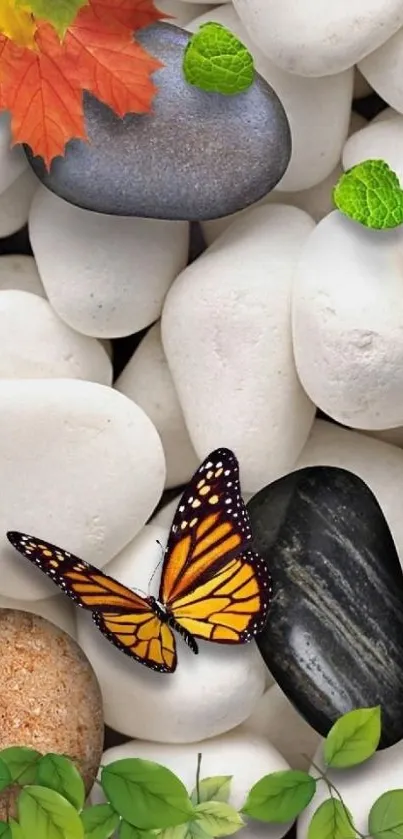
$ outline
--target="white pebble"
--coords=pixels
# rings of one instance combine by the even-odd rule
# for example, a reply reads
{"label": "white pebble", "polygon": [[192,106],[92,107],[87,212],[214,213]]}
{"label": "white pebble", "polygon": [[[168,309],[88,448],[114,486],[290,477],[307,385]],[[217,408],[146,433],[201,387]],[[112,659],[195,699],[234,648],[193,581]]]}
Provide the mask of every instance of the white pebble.
{"label": "white pebble", "polygon": [[390,107],[387,107],[382,110],[371,120],[371,124],[375,124],[382,121],[395,117],[400,115],[397,111]]}
{"label": "white pebble", "polygon": [[387,41],[403,24],[403,8],[401,0],[338,0],[337,5],[320,3],[315,0],[234,0],[234,6],[256,44],[281,68],[297,75],[318,77],[334,74],[350,68],[364,57]]}
{"label": "white pebble", "polygon": [[[251,787],[266,774],[289,769],[287,763],[270,743],[250,734],[246,735],[239,732],[232,732],[206,741],[183,745],[170,746],[159,743],[152,743],[142,740],[132,741],[105,751],[102,758],[102,765],[107,765],[113,761],[128,758],[139,758],[156,762],[165,766],[175,773],[182,781],[190,794],[196,785],[197,754],[202,753],[201,766],[201,779],[219,775],[232,775],[229,803],[239,810],[245,802]],[[288,832],[291,823],[276,825],[265,824],[248,819],[240,835],[247,839],[282,839]],[[91,794],[91,803],[100,803],[104,800],[101,789],[95,784]]]}
{"label": "white pebble", "polygon": [[18,255],[5,255],[0,257],[0,290],[18,290],[36,294],[42,297],[46,296],[37,268],[34,258],[30,256]]}
{"label": "white pebble", "polygon": [[348,430],[322,420],[316,420],[309,438],[295,466],[296,470],[306,466],[327,465],[349,470],[365,481],[376,497],[383,511],[392,533],[402,565],[403,563],[403,521],[401,511],[401,500],[403,492],[403,452],[396,447],[356,432]]}
{"label": "white pebble", "polygon": [[293,292],[293,338],[295,359],[300,379],[308,395],[321,410],[340,423],[357,428],[381,429],[403,424],[403,336],[401,306],[403,295],[403,281],[400,268],[403,257],[403,227],[379,233],[355,223],[335,211],[320,222],[307,241],[295,277]]}
{"label": "white pebble", "polygon": [[[80,610],[78,617],[78,634],[79,642],[94,668],[102,690],[105,721],[112,728],[132,737],[139,737],[161,742],[184,743],[207,738],[232,729],[248,718],[265,688],[265,666],[254,641],[249,644],[234,647],[198,640],[199,654],[195,655],[175,632],[179,665],[173,674],[158,673],[133,660],[113,647],[100,633],[87,615]],[[149,524],[137,537],[106,569],[107,573],[127,586],[157,596],[161,564],[149,587],[150,578],[161,561],[167,538],[167,530]]]}
{"label": "white pebble", "polygon": [[292,768],[307,771],[307,757],[312,758],[321,738],[317,733],[303,718],[288,700],[277,684],[272,684],[259,701],[250,718],[240,727],[239,731],[247,731],[259,736],[268,740],[287,761]]}
{"label": "white pebble", "polygon": [[172,281],[187,262],[189,223],[104,215],[79,208],[61,199],[43,187],[36,192],[30,211],[29,226],[32,247],[40,275],[51,304],[59,316],[79,332],[96,337],[121,337],[139,331],[153,322],[160,316],[165,295]]}
{"label": "white pebble", "polygon": [[18,378],[22,379],[41,378],[69,378],[82,379],[108,385],[112,384],[112,364],[105,350],[97,340],[75,332],[56,315],[48,302],[36,294],[17,290],[0,291],[0,379]]}
{"label": "white pebble", "polygon": [[371,86],[363,75],[356,66],[354,69],[354,82],[353,99],[357,100],[365,98],[374,92]]}
{"label": "white pebble", "polygon": [[21,145],[18,144],[12,147],[12,140],[10,124],[10,115],[4,110],[0,115],[0,195],[8,190],[11,185],[17,180],[28,167],[28,161]]}
{"label": "white pebble", "polygon": [[307,438],[313,419],[315,409],[302,389],[295,370],[291,338],[291,288],[300,251],[315,224],[310,217],[296,208],[277,205],[257,208],[238,220],[195,262],[179,275],[167,297],[162,320],[162,334],[164,347],[192,442],[200,460],[217,446],[224,445],[234,450],[240,460],[243,491],[255,492],[293,465]]}
{"label": "white pebble", "polygon": [[403,82],[402,78],[403,68],[403,29],[401,28],[396,33],[368,55],[360,62],[359,67],[360,71],[371,86],[386,102],[400,113],[403,113]]}
{"label": "white pebble", "polygon": [[113,558],[140,530],[158,502],[164,485],[165,465],[161,443],[154,427],[144,413],[132,402],[107,386],[71,379],[0,381],[0,471],[3,490],[0,508],[0,592],[3,596],[32,600],[57,595],[57,587],[10,546],[6,538],[6,530],[18,530],[47,540],[85,559],[100,568]]}
{"label": "white pebble", "polygon": [[198,467],[199,461],[191,444],[162,345],[160,324],[158,323],[149,330],[116,382],[116,388],[141,407],[154,424],[160,436],[163,445],[167,468],[166,488],[174,487],[187,482]]}
{"label": "white pebble", "polygon": [[403,185],[403,116],[396,116],[371,123],[348,139],[344,147],[342,160],[344,169],[346,170],[365,160],[372,159],[384,159],[396,174]]}
{"label": "white pebble", "polygon": [[38,188],[39,182],[31,168],[27,168],[4,192],[0,193],[0,238],[6,237],[13,234],[27,224],[30,208],[34,195]]}
{"label": "white pebble", "polygon": [[[399,742],[392,747],[378,751],[367,762],[348,770],[338,770],[326,769],[326,775],[336,787],[360,835],[368,836],[368,817],[371,809],[376,800],[387,791],[403,788],[403,743]],[[309,824],[315,811],[329,796],[329,791],[325,783],[319,783],[314,797],[298,819],[297,832],[297,839],[309,839]],[[314,762],[320,770],[324,770],[323,750],[321,745],[314,756]],[[399,836],[398,831],[392,828],[389,830],[381,831],[376,835],[388,837]],[[311,772],[316,778],[319,772],[312,766]],[[401,820],[397,816],[395,821],[388,821],[392,825]],[[384,813],[387,819],[386,813],[393,812],[384,807]]]}
{"label": "white pebble", "polygon": [[204,23],[213,20],[225,26],[238,37],[246,45],[253,55],[257,72],[272,86],[282,103],[289,121],[292,138],[292,151],[290,163],[284,175],[276,187],[275,192],[291,192],[309,189],[328,177],[340,159],[342,148],[348,134],[353,86],[353,68],[342,73],[322,78],[305,78],[292,75],[278,67],[255,45],[232,5],[228,5],[215,9],[191,22],[187,28],[191,31],[195,31]]}
{"label": "white pebble", "polygon": [[60,628],[75,639],[77,634],[76,625],[76,609],[72,601],[62,594],[53,597],[49,597],[45,599],[32,601],[4,597],[0,594],[0,609],[11,609],[23,611],[37,615],[44,618]]}
{"label": "white pebble", "polygon": [[[182,27],[185,27],[187,23],[195,17],[204,13],[209,7],[207,4],[197,4],[186,2],[186,0],[158,0],[157,6],[160,11],[168,15],[174,16],[172,20],[168,19],[163,21]],[[216,2],[216,0],[211,1]]]}

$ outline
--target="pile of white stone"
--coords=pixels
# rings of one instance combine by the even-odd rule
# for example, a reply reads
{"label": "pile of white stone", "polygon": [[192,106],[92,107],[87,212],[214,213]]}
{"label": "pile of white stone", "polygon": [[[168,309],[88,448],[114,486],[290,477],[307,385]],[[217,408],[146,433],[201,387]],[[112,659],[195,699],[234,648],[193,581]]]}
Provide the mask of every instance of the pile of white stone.
{"label": "pile of white stone", "polygon": [[[114,650],[45,577],[16,555],[4,539],[7,528],[41,536],[83,557],[128,585],[145,589],[162,552],[176,501],[147,523],[166,489],[187,481],[203,457],[218,445],[233,447],[240,461],[244,497],[299,466],[325,464],[347,468],[365,480],[378,497],[403,558],[403,227],[387,232],[366,230],[332,209],[331,190],[343,170],[367,158],[384,158],[403,180],[403,0],[338,0],[337,4],[305,0],[231,0],[218,7],[189,0],[160,0],[160,6],[191,31],[207,20],[219,21],[237,34],[253,52],[257,69],[280,95],[290,122],[294,146],[290,166],[277,188],[259,206],[202,226],[208,249],[187,268],[189,223],[102,216],[70,205],[39,186],[19,148],[10,149],[9,117],[0,117],[0,237],[6,237],[28,223],[34,257],[0,256],[0,606],[18,606],[44,615],[76,636],[96,671],[103,692],[106,724],[137,740],[112,751],[104,760],[135,754],[167,763],[192,787],[197,750],[203,752],[203,774],[233,774],[233,804],[241,804],[245,792],[261,774],[290,766],[305,768],[304,754],[313,754],[320,738],[300,719],[268,675],[255,645],[232,650],[204,643],[197,658],[181,643],[177,673],[171,676],[152,673]],[[399,745],[373,760],[364,780],[345,788],[345,799],[362,833],[370,804],[385,788],[403,786],[403,747]],[[153,324],[113,387],[110,339],[136,333]],[[365,95],[374,88],[390,107],[370,123],[351,113],[352,99]],[[268,839],[281,839],[288,826],[265,829]],[[317,407],[346,428],[315,418]],[[302,820],[298,839],[305,839],[308,829]],[[248,837],[259,835],[250,825]]]}

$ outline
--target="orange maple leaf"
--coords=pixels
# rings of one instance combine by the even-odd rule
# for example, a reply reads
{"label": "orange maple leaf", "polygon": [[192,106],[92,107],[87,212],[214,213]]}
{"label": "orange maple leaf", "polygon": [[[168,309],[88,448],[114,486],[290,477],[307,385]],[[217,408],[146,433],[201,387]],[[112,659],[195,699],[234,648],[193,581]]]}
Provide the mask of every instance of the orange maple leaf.
{"label": "orange maple leaf", "polygon": [[[52,25],[40,22],[35,36],[37,51],[17,46],[4,36],[0,36],[0,108],[10,110],[13,143],[27,143],[34,155],[41,155],[48,169],[55,156],[63,155],[68,141],[74,138],[87,139],[83,107],[83,91],[88,90],[122,117],[128,113],[146,113],[150,111],[156,88],[151,79],[151,74],[163,65],[133,40],[132,31],[142,25],[137,20],[149,22],[163,16],[155,8],[152,0],[89,0],[89,5],[82,8],[61,43]],[[122,17],[113,18],[113,11],[122,12]],[[136,8],[139,13],[138,19],[133,15]]]}

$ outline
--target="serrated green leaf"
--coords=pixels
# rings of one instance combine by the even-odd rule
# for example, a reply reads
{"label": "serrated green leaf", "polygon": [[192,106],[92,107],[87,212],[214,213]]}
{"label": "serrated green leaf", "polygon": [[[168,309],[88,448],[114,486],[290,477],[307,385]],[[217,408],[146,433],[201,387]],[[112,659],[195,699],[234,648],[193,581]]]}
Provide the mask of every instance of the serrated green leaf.
{"label": "serrated green leaf", "polygon": [[231,835],[239,830],[245,823],[235,808],[225,802],[219,801],[206,801],[198,804],[195,808],[199,825],[212,837],[219,837]]}
{"label": "serrated green leaf", "polygon": [[257,782],[252,788],[244,805],[240,811],[244,814],[261,821],[275,823],[285,823],[294,819],[304,810],[311,800],[316,790],[316,780],[306,772],[295,770],[285,770],[269,774]]}
{"label": "serrated green leaf", "polygon": [[403,835],[403,789],[397,789],[386,792],[377,799],[371,808],[368,819],[368,829],[372,839],[400,839]]}
{"label": "serrated green leaf", "polygon": [[85,799],[85,788],[83,780],[78,770],[71,760],[66,757],[60,755],[49,753],[40,759],[37,765],[35,782],[39,785],[57,791],[65,798],[79,811],[83,808]]}
{"label": "serrated green leaf", "polygon": [[315,812],[309,824],[307,839],[357,839],[357,831],[352,827],[353,821],[350,812],[343,806],[339,800],[329,798],[320,805]]}
{"label": "serrated green leaf", "polygon": [[143,830],[168,827],[186,822],[194,816],[194,809],[184,785],[174,773],[157,763],[137,758],[128,758],[113,762],[103,768],[101,775],[101,783],[107,798],[113,807],[125,821]]}
{"label": "serrated green leaf", "polygon": [[343,214],[367,227],[375,229],[384,229],[396,227],[403,223],[403,193],[397,176],[384,160],[367,160],[346,171],[340,178],[333,190],[333,200],[335,205]]}
{"label": "serrated green leaf", "polygon": [[120,818],[109,804],[98,804],[84,809],[80,816],[84,829],[85,839],[110,839],[120,822]]}
{"label": "serrated green leaf", "polygon": [[0,751],[0,760],[7,765],[11,778],[12,783],[16,783],[21,785],[34,783],[37,765],[42,755],[38,751],[25,747],[11,747]]}
{"label": "serrated green leaf", "polygon": [[196,787],[195,787],[191,795],[191,800],[193,804],[198,804],[198,791],[199,793],[199,803],[206,801],[219,801],[228,802],[230,793],[230,785],[233,776],[228,775],[226,776],[213,776],[202,779],[199,783],[199,792]]}
{"label": "serrated green leaf", "polygon": [[63,37],[67,29],[73,22],[81,8],[88,4],[89,0],[16,0],[16,6],[26,9],[29,7],[35,17],[39,19],[44,20],[52,24],[60,36]]}
{"label": "serrated green leaf", "polygon": [[227,29],[219,23],[210,22],[202,25],[199,31],[192,36],[184,52],[183,65],[183,71],[187,82],[206,91],[230,95],[238,94],[249,88],[254,80],[254,62],[252,56],[244,44]]}
{"label": "serrated green leaf", "polygon": [[73,806],[56,791],[34,785],[24,787],[18,798],[18,808],[19,822],[24,833],[28,836],[44,839],[70,839],[84,839],[84,829],[79,815]]}
{"label": "serrated green leaf", "polygon": [[373,755],[379,744],[381,733],[381,723],[380,706],[370,708],[354,710],[345,714],[333,725],[326,738],[324,745],[324,758],[327,766],[338,768],[348,768],[359,764],[365,761]]}
{"label": "serrated green leaf", "polygon": [[13,839],[11,829],[9,824],[3,821],[0,821],[0,839]]}
{"label": "serrated green leaf", "polygon": [[11,772],[7,764],[0,758],[0,792],[7,788],[12,782]]}

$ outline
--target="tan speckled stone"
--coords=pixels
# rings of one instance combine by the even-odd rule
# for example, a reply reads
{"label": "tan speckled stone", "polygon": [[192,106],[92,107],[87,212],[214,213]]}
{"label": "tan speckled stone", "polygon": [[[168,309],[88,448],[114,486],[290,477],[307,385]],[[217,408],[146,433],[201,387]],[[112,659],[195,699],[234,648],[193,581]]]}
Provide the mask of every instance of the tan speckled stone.
{"label": "tan speckled stone", "polygon": [[[76,642],[58,627],[39,616],[22,611],[0,608],[0,749],[18,745],[30,746],[42,753],[52,752],[65,754],[75,761],[85,781],[87,792],[91,788],[100,763],[103,745],[103,718],[101,694],[95,674],[88,660]],[[4,818],[12,805],[8,792],[0,796],[0,818]]]}

